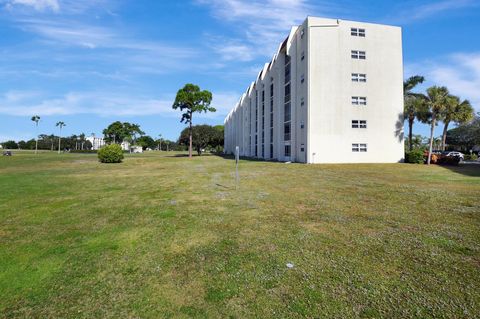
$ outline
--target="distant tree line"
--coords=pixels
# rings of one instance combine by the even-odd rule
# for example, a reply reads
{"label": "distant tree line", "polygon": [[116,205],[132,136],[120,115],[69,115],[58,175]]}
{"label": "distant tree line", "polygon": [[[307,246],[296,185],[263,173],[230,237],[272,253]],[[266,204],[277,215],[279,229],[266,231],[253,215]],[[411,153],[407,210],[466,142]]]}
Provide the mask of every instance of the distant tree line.
{"label": "distant tree line", "polygon": [[[92,146],[91,142],[87,140],[85,134],[81,133],[83,134],[75,135],[75,134],[70,136],[61,138],[61,141],[59,136],[53,135],[40,134],[38,137],[38,150],[49,150],[53,151],[64,150],[90,150]],[[2,147],[6,149],[14,149],[31,150],[35,150],[37,141],[36,139],[31,139],[26,141],[22,140],[18,142],[12,140],[2,143]],[[59,146],[59,139],[60,141],[60,149]]]}

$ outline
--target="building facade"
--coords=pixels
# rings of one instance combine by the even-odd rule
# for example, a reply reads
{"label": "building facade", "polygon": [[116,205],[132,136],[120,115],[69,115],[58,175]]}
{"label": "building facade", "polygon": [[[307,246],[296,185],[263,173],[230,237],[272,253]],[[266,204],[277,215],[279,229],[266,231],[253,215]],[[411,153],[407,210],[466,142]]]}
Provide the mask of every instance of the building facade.
{"label": "building facade", "polygon": [[401,162],[404,156],[403,117],[403,65],[401,28],[392,26],[312,17],[308,17],[301,26],[292,28],[289,36],[280,46],[270,63],[266,64],[225,120],[225,153],[233,153],[238,145],[241,156],[273,160],[312,163],[388,163]]}

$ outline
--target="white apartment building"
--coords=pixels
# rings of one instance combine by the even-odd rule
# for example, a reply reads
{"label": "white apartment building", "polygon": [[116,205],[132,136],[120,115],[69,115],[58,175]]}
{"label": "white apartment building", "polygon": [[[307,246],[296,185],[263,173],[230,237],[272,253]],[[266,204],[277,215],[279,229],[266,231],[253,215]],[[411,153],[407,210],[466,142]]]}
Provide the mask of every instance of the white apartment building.
{"label": "white apartment building", "polygon": [[106,145],[105,141],[103,137],[95,137],[92,133],[92,136],[86,138],[87,141],[91,141],[90,142],[92,145],[92,150],[97,150]]}
{"label": "white apartment building", "polygon": [[266,64],[225,120],[225,152],[230,155],[238,145],[241,156],[283,161],[291,161],[309,163],[390,163],[401,162],[404,156],[403,133],[403,65],[401,28],[392,26],[341,20],[308,17],[302,25],[292,28],[289,36],[280,46],[270,63]]}

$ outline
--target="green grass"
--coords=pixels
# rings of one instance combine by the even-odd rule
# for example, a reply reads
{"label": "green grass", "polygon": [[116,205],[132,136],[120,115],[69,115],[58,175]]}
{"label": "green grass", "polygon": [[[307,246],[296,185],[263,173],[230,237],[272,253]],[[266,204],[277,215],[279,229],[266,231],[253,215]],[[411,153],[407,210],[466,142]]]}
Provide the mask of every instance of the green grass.
{"label": "green grass", "polygon": [[[0,317],[73,318],[250,318],[355,318],[362,317],[409,318],[480,318],[480,165],[451,168],[403,164],[381,165],[311,165],[240,161],[240,186],[235,188],[234,161],[213,156],[189,159],[165,153],[127,156],[123,164],[99,164],[95,155],[17,153],[11,158],[0,157]],[[295,264],[291,270],[286,267],[288,262]]]}

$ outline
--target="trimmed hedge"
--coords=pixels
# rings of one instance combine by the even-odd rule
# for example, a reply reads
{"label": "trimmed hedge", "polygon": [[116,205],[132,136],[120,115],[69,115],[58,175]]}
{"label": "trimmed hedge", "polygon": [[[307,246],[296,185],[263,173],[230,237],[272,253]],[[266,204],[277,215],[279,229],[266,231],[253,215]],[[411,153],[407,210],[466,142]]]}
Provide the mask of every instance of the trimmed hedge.
{"label": "trimmed hedge", "polygon": [[113,144],[105,146],[98,150],[98,157],[100,162],[103,163],[121,163],[124,157],[123,151],[120,145],[116,144]]}
{"label": "trimmed hedge", "polygon": [[413,151],[405,153],[405,162],[408,163],[419,164],[423,164],[424,162],[424,151],[420,150],[413,150]]}

